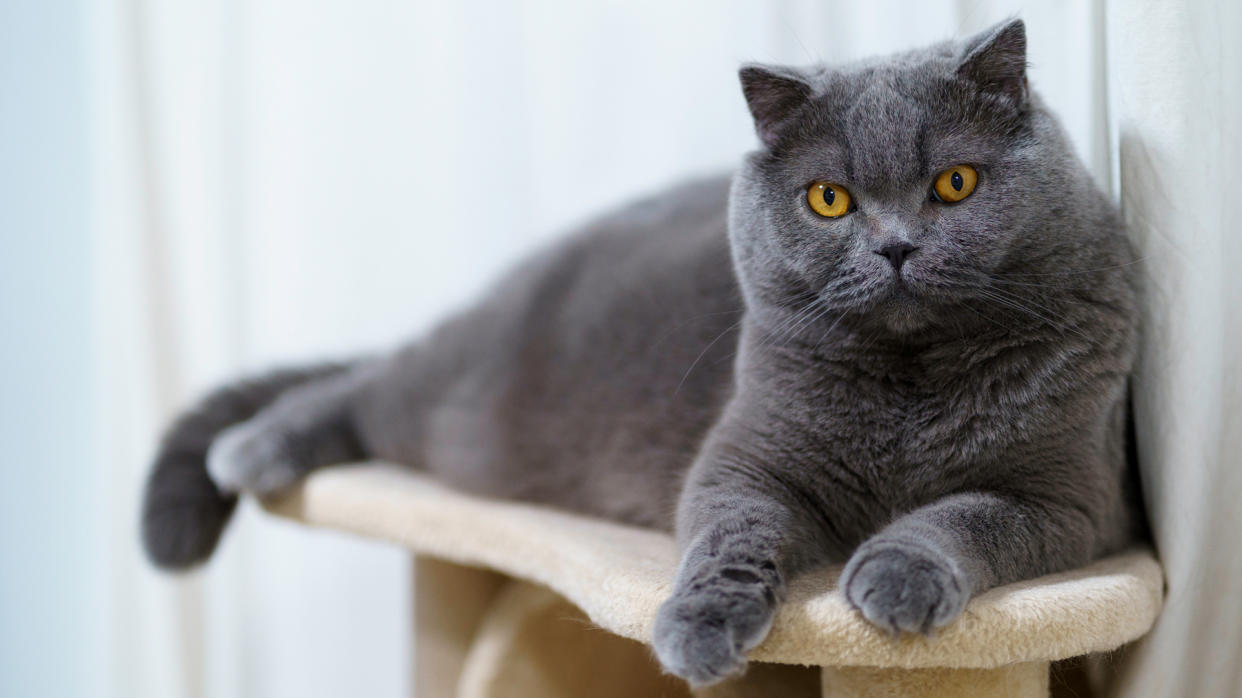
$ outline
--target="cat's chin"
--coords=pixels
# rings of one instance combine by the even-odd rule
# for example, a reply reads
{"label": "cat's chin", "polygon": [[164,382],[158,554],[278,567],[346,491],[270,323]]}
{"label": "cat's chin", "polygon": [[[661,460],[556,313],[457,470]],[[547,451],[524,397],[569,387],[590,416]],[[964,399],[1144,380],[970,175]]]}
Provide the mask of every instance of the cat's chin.
{"label": "cat's chin", "polygon": [[885,327],[895,334],[902,335],[907,335],[924,330],[931,325],[931,318],[929,313],[920,309],[913,303],[907,303],[897,307],[890,306],[883,309],[880,313],[880,318]]}
{"label": "cat's chin", "polygon": [[899,335],[905,335],[923,330],[933,323],[934,313],[908,285],[898,282],[872,310],[873,317],[888,330]]}

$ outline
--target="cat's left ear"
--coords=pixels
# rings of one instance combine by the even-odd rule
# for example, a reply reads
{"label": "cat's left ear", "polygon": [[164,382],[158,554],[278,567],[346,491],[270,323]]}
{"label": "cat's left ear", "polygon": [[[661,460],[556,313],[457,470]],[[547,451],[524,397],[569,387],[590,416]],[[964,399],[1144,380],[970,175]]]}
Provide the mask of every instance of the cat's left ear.
{"label": "cat's left ear", "polygon": [[770,147],[776,143],[782,126],[792,121],[797,112],[810,100],[812,88],[795,69],[751,64],[742,67],[738,73],[744,95],[754,120],[757,133],[764,144]]}
{"label": "cat's left ear", "polygon": [[956,72],[958,77],[973,83],[981,90],[1003,96],[1019,107],[1023,106],[1027,99],[1026,56],[1026,39],[1024,22],[1020,19],[1014,19],[993,27],[967,42],[966,55]]}

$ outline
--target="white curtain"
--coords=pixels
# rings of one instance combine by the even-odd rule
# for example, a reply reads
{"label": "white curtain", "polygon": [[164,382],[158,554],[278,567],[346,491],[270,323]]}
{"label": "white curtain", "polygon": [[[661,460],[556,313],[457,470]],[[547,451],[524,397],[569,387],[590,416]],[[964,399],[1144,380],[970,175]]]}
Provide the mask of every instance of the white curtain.
{"label": "white curtain", "polygon": [[1146,497],[1167,582],[1166,606],[1154,631],[1130,658],[1118,692],[1128,696],[1238,696],[1242,694],[1242,519],[1237,500],[1242,491],[1242,291],[1242,228],[1234,208],[1242,183],[1242,4],[1208,2],[1172,3],[1152,1],[1109,3],[1107,36],[1111,104],[1122,208],[1131,232],[1140,247],[1149,284],[1142,364],[1136,379],[1136,413]]}
{"label": "white curtain", "polygon": [[390,346],[467,301],[515,258],[592,213],[693,173],[728,169],[754,141],[734,75],[739,61],[833,61],[894,50],[971,32],[1016,13],[1028,21],[1032,83],[1060,114],[1085,162],[1120,199],[1155,280],[1138,399],[1146,484],[1170,585],[1169,606],[1153,636],[1130,658],[1122,688],[1131,696],[1227,695],[1237,684],[1242,635],[1242,527],[1232,500],[1241,492],[1238,360],[1240,242],[1225,206],[1239,183],[1239,14],[1235,4],[1056,0],[1040,2],[707,2],[339,2],[99,0],[85,10],[92,154],[91,240],[95,454],[88,481],[96,496],[91,585],[106,621],[91,654],[107,669],[92,693],[128,697],[405,695],[410,684],[409,575],[405,555],[380,545],[289,527],[244,506],[209,568],[173,579],[149,572],[135,546],[138,493],[159,427],[203,389],[243,371]]}

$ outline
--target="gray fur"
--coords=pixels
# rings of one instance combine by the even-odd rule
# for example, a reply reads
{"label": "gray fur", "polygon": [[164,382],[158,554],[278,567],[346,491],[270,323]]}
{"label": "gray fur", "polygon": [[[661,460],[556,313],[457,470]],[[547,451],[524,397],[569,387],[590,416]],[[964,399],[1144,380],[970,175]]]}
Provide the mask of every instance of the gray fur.
{"label": "gray fur", "polygon": [[[473,493],[530,500],[635,524],[675,530],[684,553],[672,594],[655,619],[655,649],[666,669],[696,684],[710,683],[744,669],[746,652],[765,637],[789,578],[819,564],[847,562],[841,580],[846,597],[869,621],[891,632],[928,632],[957,618],[970,596],[1000,584],[1070,568],[1125,546],[1141,529],[1125,454],[1125,396],[1137,332],[1133,257],[1116,213],[1075,156],[1056,120],[1026,85],[1024,27],[1013,21],[965,41],[833,68],[743,68],[742,83],[763,144],[733,177],[691,183],[612,215],[522,266],[475,307],[400,351],[292,389],[212,446],[210,473],[225,490],[275,491],[313,468],[358,455],[406,463]],[[806,186],[817,179],[846,185],[858,209],[836,220],[817,217],[805,203]],[[930,200],[930,185],[939,171],[964,162],[980,171],[977,191],[957,205]],[[915,248],[899,269],[877,251],[890,243]]]}

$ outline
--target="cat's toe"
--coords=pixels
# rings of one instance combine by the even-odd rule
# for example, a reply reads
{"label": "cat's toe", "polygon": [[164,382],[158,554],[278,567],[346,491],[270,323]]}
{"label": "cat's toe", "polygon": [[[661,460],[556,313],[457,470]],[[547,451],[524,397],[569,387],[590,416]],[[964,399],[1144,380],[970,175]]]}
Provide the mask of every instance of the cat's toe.
{"label": "cat's toe", "polygon": [[898,547],[864,546],[848,563],[842,575],[842,583],[847,600],[871,623],[895,635],[903,631],[928,634],[934,629],[944,626],[959,616],[969,598],[969,590],[963,576],[951,562],[936,553],[907,546]]}
{"label": "cat's toe", "polygon": [[687,619],[681,619],[661,622],[655,641],[656,653],[666,671],[684,679],[694,686],[708,685],[743,672],[747,663],[745,654],[725,629]]}
{"label": "cat's toe", "polygon": [[746,653],[766,637],[774,612],[771,593],[757,585],[721,584],[677,593],[661,606],[654,627],[654,647],[660,662],[667,671],[686,680],[693,686],[709,685],[743,672],[747,664]]}
{"label": "cat's toe", "polygon": [[297,480],[297,468],[286,452],[286,441],[276,431],[266,428],[261,422],[251,421],[235,425],[218,435],[209,448],[206,461],[208,475],[222,492],[231,493],[248,492],[261,496],[272,494],[287,488]]}

